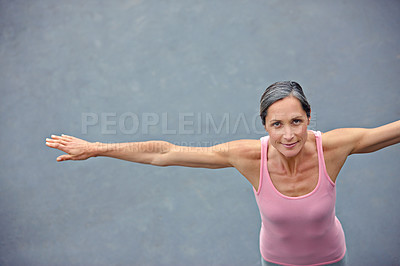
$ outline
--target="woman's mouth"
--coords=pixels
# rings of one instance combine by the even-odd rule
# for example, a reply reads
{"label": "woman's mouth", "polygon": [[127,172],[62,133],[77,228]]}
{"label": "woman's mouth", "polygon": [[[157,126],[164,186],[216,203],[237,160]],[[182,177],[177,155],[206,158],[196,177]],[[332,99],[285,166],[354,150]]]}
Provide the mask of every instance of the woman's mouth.
{"label": "woman's mouth", "polygon": [[294,147],[298,142],[293,142],[295,143],[286,144],[282,143],[282,144],[285,148],[289,148],[289,149]]}

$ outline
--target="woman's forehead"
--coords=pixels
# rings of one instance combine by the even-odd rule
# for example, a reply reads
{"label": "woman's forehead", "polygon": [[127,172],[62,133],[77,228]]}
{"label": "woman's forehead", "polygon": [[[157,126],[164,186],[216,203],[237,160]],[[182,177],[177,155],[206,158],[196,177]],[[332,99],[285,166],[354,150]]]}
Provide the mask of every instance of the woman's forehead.
{"label": "woman's forehead", "polygon": [[297,113],[299,112],[291,113],[279,113],[271,114],[266,117],[266,119],[270,121],[275,120],[279,121],[284,120],[289,120],[303,118],[307,115],[306,114],[303,110],[303,113]]}
{"label": "woman's forehead", "polygon": [[272,104],[268,109],[267,113],[270,114],[278,114],[282,115],[296,112],[301,114],[305,113],[299,100],[293,97],[288,97],[286,98],[278,101]]}

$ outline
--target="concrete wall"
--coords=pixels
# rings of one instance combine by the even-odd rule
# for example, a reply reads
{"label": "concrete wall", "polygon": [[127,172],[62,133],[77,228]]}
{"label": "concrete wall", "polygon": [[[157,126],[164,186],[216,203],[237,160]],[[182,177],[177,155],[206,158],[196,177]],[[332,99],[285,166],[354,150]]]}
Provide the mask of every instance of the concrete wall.
{"label": "concrete wall", "polygon": [[[233,169],[212,170],[172,167],[160,168],[104,158],[96,158],[81,162],[56,163],[55,159],[60,153],[45,146],[44,139],[52,134],[69,134],[91,141],[118,142],[160,139],[184,145],[209,145],[242,138],[256,139],[264,135],[260,121],[257,116],[259,99],[266,86],[278,80],[296,80],[302,85],[312,105],[314,129],[326,131],[339,127],[375,127],[400,118],[400,33],[400,3],[396,1],[230,1],[128,0],[108,1],[20,1],[0,1],[0,265],[260,265],[258,242],[260,219],[251,186]],[[369,155],[358,155],[350,157],[338,179],[337,213],[346,233],[350,265],[395,265],[400,263],[399,221],[400,151],[397,145]]]}

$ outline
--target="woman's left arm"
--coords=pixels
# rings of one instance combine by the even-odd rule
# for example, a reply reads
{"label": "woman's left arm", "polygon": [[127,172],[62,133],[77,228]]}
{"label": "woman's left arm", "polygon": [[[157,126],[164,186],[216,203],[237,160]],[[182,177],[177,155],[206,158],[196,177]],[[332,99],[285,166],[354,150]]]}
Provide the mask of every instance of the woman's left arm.
{"label": "woman's left arm", "polygon": [[329,140],[326,144],[336,150],[342,150],[340,153],[346,156],[353,154],[374,152],[381,149],[395,144],[400,143],[400,120],[395,122],[378,127],[369,129],[363,128],[347,128],[337,129],[326,133],[326,139]]}
{"label": "woman's left arm", "polygon": [[333,182],[335,182],[340,170],[344,164],[348,156],[352,154],[363,153],[370,153],[395,144],[400,143],[400,120],[380,127],[368,129],[364,128],[343,128],[337,129],[324,133],[322,138],[323,142],[324,155],[327,171]]}
{"label": "woman's left arm", "polygon": [[395,122],[381,126],[376,128],[368,129],[361,129],[357,130],[356,142],[354,143],[354,147],[350,154],[365,153],[375,152],[376,151],[394,144],[400,143],[400,120]]}

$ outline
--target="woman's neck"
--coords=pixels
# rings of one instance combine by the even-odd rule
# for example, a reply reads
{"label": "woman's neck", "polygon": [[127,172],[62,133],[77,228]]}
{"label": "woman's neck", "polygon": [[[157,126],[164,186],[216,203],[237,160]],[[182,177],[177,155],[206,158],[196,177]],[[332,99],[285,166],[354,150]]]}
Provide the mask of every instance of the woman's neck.
{"label": "woman's neck", "polygon": [[303,160],[304,156],[304,146],[297,155],[292,157],[287,157],[282,154],[278,151],[277,150],[278,156],[277,155],[278,161],[278,163],[287,174],[289,176],[293,176],[297,174],[299,167],[299,166]]}
{"label": "woman's neck", "polygon": [[288,157],[284,155],[280,152],[277,149],[273,148],[274,150],[275,158],[277,165],[280,169],[282,171],[288,176],[294,176],[301,170],[301,166],[307,158],[309,154],[307,151],[308,147],[308,142],[311,141],[309,137],[299,152],[299,153],[292,157]]}

